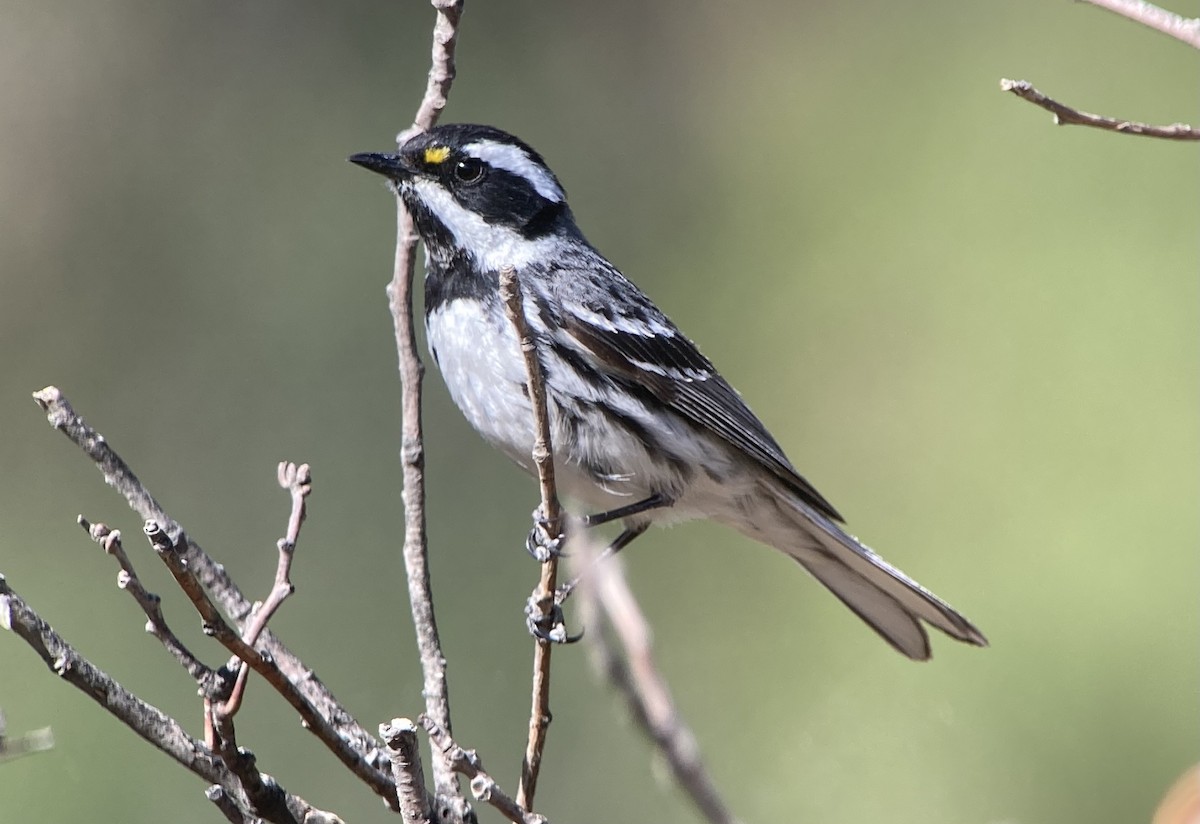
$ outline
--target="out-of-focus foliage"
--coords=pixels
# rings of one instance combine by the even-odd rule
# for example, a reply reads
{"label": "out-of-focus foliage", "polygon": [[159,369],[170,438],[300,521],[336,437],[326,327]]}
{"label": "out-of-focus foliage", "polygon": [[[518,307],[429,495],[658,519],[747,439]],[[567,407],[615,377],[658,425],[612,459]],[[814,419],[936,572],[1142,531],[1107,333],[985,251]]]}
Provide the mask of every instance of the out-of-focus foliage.
{"label": "out-of-focus foliage", "polygon": [[[1022,77],[1085,109],[1151,121],[1200,120],[1198,55],[1175,42],[1082,4],[1033,2],[619,3],[471,2],[448,119],[490,122],[525,136],[554,164],[591,239],[658,300],[721,367],[856,532],[975,619],[994,642],[982,652],[939,639],[932,665],[903,661],[785,559],[704,523],[651,534],[626,559],[655,626],[661,662],[731,804],[747,821],[1123,823],[1147,819],[1167,785],[1196,757],[1200,459],[1197,148],[1052,125],[1048,115],[997,90],[1000,76]],[[368,725],[422,707],[399,557],[398,381],[385,297],[395,227],[392,201],[377,179],[343,162],[354,151],[389,148],[424,88],[431,14],[425,3],[0,0],[0,467],[0,570],[59,630],[125,684],[199,729],[193,688],[141,628],[137,607],[114,587],[115,568],[72,522],[78,512],[138,535],[138,523],[72,447],[43,423],[28,393],[55,382],[133,464],[167,508],[246,585],[266,593],[288,503],[273,481],[279,458],[312,462],[316,486],[294,576],[300,589],[275,626]],[[530,651],[520,608],[537,575],[521,546],[537,489],[469,432],[431,372],[427,407],[432,563],[459,738],[514,788],[526,724]],[[0,766],[4,821],[214,822],[200,784],[58,681],[14,637],[0,635],[0,701],[14,730],[54,725],[55,751]],[[583,648],[555,656],[553,723],[538,806],[559,822],[693,821],[685,802],[654,773],[646,746],[589,668]],[[391,821],[261,684],[252,684],[241,739],[286,786],[354,821]],[[214,663],[222,659],[147,551],[136,554],[144,579],[167,598],[168,619]]]}

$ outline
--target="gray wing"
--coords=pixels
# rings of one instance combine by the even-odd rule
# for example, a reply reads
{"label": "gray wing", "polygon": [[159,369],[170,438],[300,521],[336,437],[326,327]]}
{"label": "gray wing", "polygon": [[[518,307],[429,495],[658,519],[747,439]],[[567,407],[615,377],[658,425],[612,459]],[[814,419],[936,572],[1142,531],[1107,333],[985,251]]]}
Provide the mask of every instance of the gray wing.
{"label": "gray wing", "polygon": [[[589,355],[589,365],[614,381],[649,390],[661,403],[700,427],[721,438],[779,478],[808,505],[825,516],[841,522],[841,516],[794,468],[777,442],[715,367],[642,291],[611,266],[601,273],[589,267],[556,271],[548,275],[562,314],[548,328],[558,328]],[[553,310],[543,303],[538,309],[545,313]]]}

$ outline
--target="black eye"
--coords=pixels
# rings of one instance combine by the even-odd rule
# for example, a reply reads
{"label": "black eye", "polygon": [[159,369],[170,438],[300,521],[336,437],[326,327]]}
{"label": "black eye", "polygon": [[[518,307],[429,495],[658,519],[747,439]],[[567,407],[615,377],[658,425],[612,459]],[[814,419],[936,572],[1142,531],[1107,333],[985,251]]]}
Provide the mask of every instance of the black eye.
{"label": "black eye", "polygon": [[454,173],[457,179],[465,183],[475,183],[483,178],[485,170],[485,164],[479,159],[470,157],[466,157],[458,161],[454,168]]}

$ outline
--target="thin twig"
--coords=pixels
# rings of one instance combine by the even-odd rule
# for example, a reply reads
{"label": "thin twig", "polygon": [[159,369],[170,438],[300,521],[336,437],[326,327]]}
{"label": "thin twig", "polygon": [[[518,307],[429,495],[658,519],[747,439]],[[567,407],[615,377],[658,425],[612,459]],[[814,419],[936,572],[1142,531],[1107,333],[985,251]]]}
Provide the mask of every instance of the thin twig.
{"label": "thin twig", "polygon": [[1056,125],[1080,125],[1128,134],[1182,141],[1200,141],[1200,130],[1179,122],[1168,126],[1159,126],[1133,121],[1122,120],[1080,111],[1059,102],[1043,94],[1026,81],[1016,81],[1003,78],[1000,82],[1001,90],[1009,92],[1054,114]]}
{"label": "thin twig", "polygon": [[387,724],[381,724],[379,729],[380,737],[384,740],[387,754],[392,763],[394,780],[396,784],[400,803],[400,810],[404,824],[431,824],[431,808],[426,788],[415,725],[408,718],[396,718]]}
{"label": "thin twig", "polygon": [[[528,393],[533,412],[534,438],[532,457],[538,473],[541,499],[539,513],[550,539],[562,534],[562,515],[556,490],[549,418],[544,378],[535,343],[525,315],[520,285],[512,268],[507,266],[499,275],[499,288],[508,318],[515,328],[526,367]],[[552,642],[545,637],[536,637],[532,685],[531,710],[526,751],[523,761],[517,801],[526,810],[531,812],[551,715],[549,704]],[[557,583],[558,554],[549,552],[541,567],[540,581],[533,597],[539,614],[548,614],[553,607]]]}
{"label": "thin twig", "polygon": [[[287,598],[294,593],[295,588],[290,578],[290,573],[300,529],[306,517],[306,500],[312,489],[311,471],[308,464],[297,465],[291,462],[280,462],[277,471],[277,480],[281,487],[290,493],[291,509],[285,536],[277,542],[278,556],[276,573],[272,588],[264,602],[255,605],[254,611],[242,630],[242,639],[248,646],[254,646],[273,615]],[[230,695],[219,711],[230,716],[238,712],[244,695],[250,667],[242,666]]]}
{"label": "thin twig", "polygon": [[1139,23],[1187,44],[1200,50],[1200,18],[1186,18],[1143,0],[1084,0],[1084,1]]}
{"label": "thin twig", "polygon": [[147,591],[141,582],[122,544],[120,530],[113,530],[104,523],[91,523],[81,514],[76,521],[105,552],[116,560],[120,568],[118,576],[118,587],[130,593],[147,618],[145,630],[156,638],[197,683],[202,695],[212,697],[220,687],[221,678],[215,671],[203,663],[180,641],[167,624],[161,608],[161,599],[157,594]]}
{"label": "thin twig", "polygon": [[610,681],[626,699],[634,718],[665,759],[675,780],[706,820],[712,824],[737,824],[738,820],[726,805],[702,761],[694,735],[676,708],[669,689],[654,660],[650,627],[626,579],[620,559],[615,557],[598,564],[592,562],[601,550],[585,533],[572,541],[572,547],[581,569],[588,569],[578,590],[582,598],[580,609],[590,624],[607,624],[612,627],[623,651],[621,656],[611,648],[605,632],[599,626],[588,635],[601,666]]}
{"label": "thin twig", "polygon": [[548,824],[545,817],[527,810],[510,796],[506,794],[485,770],[477,753],[473,750],[467,750],[458,745],[447,731],[426,715],[421,715],[418,720],[429,736],[435,752],[441,752],[453,769],[469,777],[471,789],[475,798],[491,805],[514,824]]}
{"label": "thin twig", "polygon": [[[50,386],[33,394],[34,399],[46,414],[48,422],[75,444],[94,462],[108,484],[124,497],[131,509],[143,519],[158,523],[176,546],[180,547],[183,562],[207,592],[234,621],[242,622],[252,613],[253,605],[228,574],[223,565],[217,563],[166,513],[125,462],[108,444],[106,439],[78,415],[58,388]],[[337,737],[368,759],[375,772],[385,777],[387,787],[391,787],[390,777],[380,771],[389,769],[380,744],[336,699],[311,668],[285,647],[273,633],[267,630],[258,644],[283,675],[335,732]],[[355,773],[379,792],[383,787],[371,781],[371,773],[356,769]]]}
{"label": "thin twig", "polygon": [[[12,631],[26,642],[56,674],[89,697],[138,735],[190,771],[212,784],[219,784],[243,810],[249,809],[249,801],[242,793],[238,780],[224,762],[201,743],[192,737],[172,718],[125,689],[110,676],[81,655],[50,627],[8,584],[0,574],[0,628]],[[267,817],[270,821],[286,824],[293,822],[340,821],[335,815],[317,810],[305,800],[279,788],[282,806],[277,818]]]}
{"label": "thin twig", "polygon": [[[415,226],[401,199],[397,196],[397,238],[392,279],[387,289],[390,309],[393,318],[402,388],[402,435],[403,495],[405,518],[404,558],[409,596],[423,673],[423,691],[427,713],[446,729],[451,728],[446,665],[435,620],[428,567],[425,508],[424,455],[421,402],[424,367],[418,354],[412,308],[412,292],[416,243],[418,239]],[[431,65],[427,86],[411,127],[396,138],[401,145],[414,134],[432,128],[444,107],[455,72],[454,59],[458,25],[463,5],[462,0],[431,0],[437,14],[433,34]],[[462,799],[458,779],[443,756],[435,752],[432,767],[436,794],[447,799]]]}

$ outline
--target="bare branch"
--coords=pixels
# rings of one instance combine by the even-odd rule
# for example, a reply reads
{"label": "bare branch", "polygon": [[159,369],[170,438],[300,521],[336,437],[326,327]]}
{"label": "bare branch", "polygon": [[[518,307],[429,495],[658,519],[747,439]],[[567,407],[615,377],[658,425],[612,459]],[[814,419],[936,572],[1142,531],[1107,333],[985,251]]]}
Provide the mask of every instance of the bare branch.
{"label": "bare branch", "polygon": [[[447,730],[451,728],[446,665],[435,620],[427,559],[427,539],[425,509],[424,454],[421,403],[424,368],[417,350],[412,308],[412,291],[416,243],[418,238],[412,218],[397,196],[397,238],[392,279],[387,289],[394,325],[402,390],[402,434],[403,496],[405,516],[404,556],[409,594],[423,674],[426,712]],[[462,0],[431,0],[437,14],[433,34],[431,65],[427,86],[411,127],[396,138],[401,144],[414,134],[432,128],[444,107],[455,72],[454,59],[458,24],[462,11]],[[449,800],[462,798],[456,775],[443,756],[435,752],[432,763],[436,795]]]}
{"label": "bare branch", "polygon": [[1196,49],[1200,49],[1200,18],[1186,18],[1142,0],[1084,0],[1084,1],[1139,23],[1187,44]]}
{"label": "bare branch", "polygon": [[261,820],[243,811],[225,789],[219,785],[214,784],[209,786],[205,791],[206,798],[215,805],[230,824],[259,824]]}
{"label": "bare branch", "polygon": [[1059,102],[1043,94],[1026,81],[1016,81],[1003,78],[1000,82],[1001,90],[1009,92],[1054,114],[1056,125],[1080,125],[1128,134],[1182,141],[1200,141],[1200,130],[1179,122],[1168,126],[1157,126],[1139,122],[1116,119],[1080,111]]}
{"label": "bare branch", "polygon": [[120,531],[110,529],[105,523],[92,524],[80,514],[76,521],[105,552],[116,560],[121,570],[118,575],[118,587],[130,593],[148,619],[144,629],[156,638],[197,683],[202,695],[211,697],[220,687],[221,678],[216,672],[202,662],[182,643],[169,627],[162,612],[160,597],[144,588],[122,544]]}
{"label": "bare branch", "polygon": [[[499,288],[508,318],[515,328],[526,367],[528,393],[533,413],[534,435],[533,460],[538,472],[541,498],[539,513],[549,537],[556,538],[562,534],[563,519],[556,491],[552,447],[544,377],[534,341],[524,311],[520,285],[513,269],[507,266],[499,275]],[[531,707],[527,746],[523,762],[517,802],[524,809],[531,812],[551,715],[549,704],[552,642],[546,637],[536,637],[535,644]],[[553,608],[557,585],[558,554],[549,552],[541,567],[540,581],[533,597],[535,612],[548,616]]]}
{"label": "bare branch", "polygon": [[604,631],[599,627],[589,634],[595,653],[608,678],[628,702],[635,720],[659,750],[669,766],[674,778],[706,820],[712,824],[737,824],[738,820],[727,807],[703,763],[693,734],[675,706],[668,687],[654,660],[649,625],[626,579],[619,558],[613,557],[598,565],[594,560],[601,550],[584,535],[572,544],[581,569],[587,570],[578,589],[583,599],[581,609],[589,625],[606,623],[613,628],[623,650],[623,658],[610,647]]}
{"label": "bare branch", "polygon": [[[240,623],[251,614],[253,606],[229,576],[223,566],[217,563],[166,513],[120,456],[110,448],[106,439],[89,425],[74,411],[66,397],[56,387],[50,386],[32,395],[46,414],[49,423],[72,441],[94,462],[108,484],[124,497],[132,510],[145,520],[157,522],[182,550],[183,562],[203,587],[231,618]],[[364,754],[390,787],[390,778],[380,771],[388,768],[379,743],[335,698],[314,672],[267,629],[259,645],[283,675],[347,745]]]}
{"label": "bare branch", "polygon": [[[82,692],[149,743],[204,780],[222,787],[241,809],[250,809],[248,799],[242,796],[237,779],[222,760],[184,730],[174,719],[131,693],[81,655],[50,627],[8,584],[0,574],[0,628],[12,631],[26,642],[56,674]],[[255,811],[270,821],[285,824],[293,822],[340,822],[336,816],[316,809],[303,799],[275,785],[281,806],[271,811]]]}
{"label": "bare branch", "polygon": [[[288,597],[294,593],[294,586],[289,577],[300,529],[306,517],[306,499],[311,492],[312,484],[310,468],[308,464],[297,465],[290,462],[281,462],[278,467],[277,478],[280,486],[290,492],[292,505],[285,536],[277,542],[279,556],[273,586],[265,602],[256,605],[242,632],[242,640],[249,646],[255,645],[274,613]],[[250,668],[244,666],[239,669],[238,676],[230,695],[219,711],[230,716],[235,715],[239,709],[244,695]]]}
{"label": "bare branch", "polygon": [[69,683],[78,688],[140,736],[192,772],[210,782],[229,787],[233,784],[232,777],[218,759],[167,715],[128,692],[105,673],[93,665],[68,644],[0,577],[0,627],[11,630],[27,642],[51,669]]}
{"label": "bare branch", "polygon": [[237,746],[232,714],[216,707],[212,710],[212,718],[215,729],[216,746],[223,762],[237,778],[252,810],[269,821],[281,821],[291,824],[296,820],[290,814],[282,788],[269,776],[265,775],[258,770],[255,755]]}
{"label": "bare branch", "polygon": [[226,622],[214,605],[184,559],[183,554],[172,542],[168,534],[154,521],[147,521],[143,529],[152,546],[201,616],[205,633],[213,636],[232,653],[257,672],[297,711],[307,728],[357,776],[392,805],[396,804],[395,788],[389,776],[367,761],[363,754],[341,737],[331,723],[314,708],[307,698],[279,668],[271,657],[246,643]]}
{"label": "bare branch", "polygon": [[514,824],[548,824],[544,816],[527,811],[501,789],[495,781],[484,769],[478,754],[473,750],[466,750],[456,743],[450,733],[426,715],[421,715],[418,720],[430,737],[434,752],[441,752],[454,769],[470,778],[472,792],[475,798],[491,805]]}
{"label": "bare branch", "polygon": [[393,766],[393,778],[396,784],[400,803],[400,810],[404,824],[431,824],[431,809],[427,793],[416,733],[416,726],[408,718],[395,718],[388,724],[380,724],[379,732],[386,745],[386,752]]}

